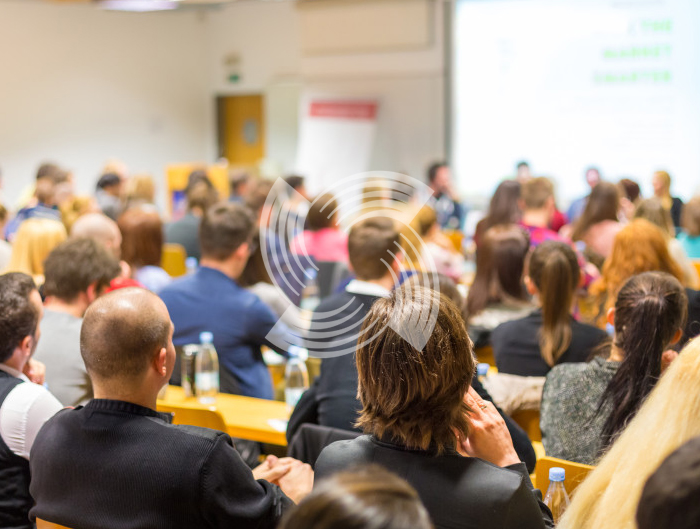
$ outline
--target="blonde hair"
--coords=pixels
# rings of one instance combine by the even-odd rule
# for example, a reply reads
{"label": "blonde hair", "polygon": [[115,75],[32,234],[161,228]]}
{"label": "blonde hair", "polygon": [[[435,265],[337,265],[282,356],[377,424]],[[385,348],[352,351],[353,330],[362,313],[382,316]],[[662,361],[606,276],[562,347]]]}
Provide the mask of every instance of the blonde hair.
{"label": "blonde hair", "polygon": [[423,206],[411,220],[408,224],[402,226],[401,232],[400,243],[405,256],[407,266],[411,269],[419,271],[427,271],[425,266],[424,257],[421,253],[423,246],[423,238],[428,232],[437,222],[437,217],[435,211],[430,206]]}
{"label": "blonde hair", "polygon": [[126,185],[125,193],[127,204],[135,205],[142,204],[153,204],[155,200],[155,184],[152,176],[148,174],[137,174],[127,180]]}
{"label": "blonde hair", "polygon": [[597,529],[604,527],[619,529],[636,529],[635,515],[643,487],[648,478],[668,455],[687,441],[700,434],[700,393],[697,388],[700,377],[700,339],[695,339],[688,345],[663,375],[635,417],[629,424],[596,468],[576,490],[571,504],[557,527],[561,529]]}
{"label": "blonde hair", "polygon": [[681,224],[688,236],[693,237],[700,237],[700,196],[695,196],[683,206]]}
{"label": "blonde hair", "polygon": [[63,224],[57,220],[33,218],[22,222],[13,242],[10,261],[5,272],[23,272],[33,277],[38,284],[43,283],[44,261],[54,248],[67,239],[67,233]]}
{"label": "blonde hair", "polygon": [[72,196],[68,201],[62,203],[59,207],[61,213],[62,221],[68,233],[70,233],[73,225],[78,218],[85,214],[98,212],[99,209],[93,197],[86,195]]}

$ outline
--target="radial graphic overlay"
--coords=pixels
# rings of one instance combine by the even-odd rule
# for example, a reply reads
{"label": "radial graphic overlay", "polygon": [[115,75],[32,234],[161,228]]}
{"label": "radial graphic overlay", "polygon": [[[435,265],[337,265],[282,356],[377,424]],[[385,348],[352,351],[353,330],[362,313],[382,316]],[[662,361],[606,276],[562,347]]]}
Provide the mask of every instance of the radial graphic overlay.
{"label": "radial graphic overlay", "polygon": [[[321,312],[317,309],[313,314],[294,305],[291,300],[300,300],[309,284],[314,282],[320,266],[306,252],[303,244],[300,253],[292,253],[283,241],[291,241],[303,231],[305,218],[291,209],[289,197],[294,197],[296,203],[319,206],[324,216],[334,220],[337,227],[347,233],[356,225],[373,218],[387,218],[392,220],[400,233],[400,243],[390,252],[391,260],[399,259],[399,274],[395,272],[390,261],[381,259],[393,278],[394,288],[405,283],[397,298],[399,315],[402,304],[412,302],[419,287],[439,289],[438,276],[434,262],[421,237],[410,224],[412,220],[429,199],[431,192],[427,185],[409,176],[391,172],[373,172],[358,174],[339,180],[319,194],[314,202],[308,202],[281,178],[276,181],[268,195],[263,211],[263,217],[269,220],[260,225],[260,244],[266,269],[280,295],[289,298],[290,306],[266,337],[274,345],[287,351],[292,345],[307,348],[310,357],[325,358],[354,353],[357,347],[365,345],[381,334],[386,327],[360,329],[350,315],[341,320],[339,316],[353,301],[334,311]],[[393,317],[387,325],[417,350],[422,350],[433,331],[438,315],[439,303],[435,300],[428,309],[421,312],[406,311],[411,315],[407,318]],[[407,269],[401,258],[405,248],[418,258],[418,262],[413,264],[420,273]],[[328,194],[334,195],[338,208],[331,207],[331,202],[314,204]],[[402,281],[413,273],[411,281]],[[290,327],[291,320],[299,323]]]}

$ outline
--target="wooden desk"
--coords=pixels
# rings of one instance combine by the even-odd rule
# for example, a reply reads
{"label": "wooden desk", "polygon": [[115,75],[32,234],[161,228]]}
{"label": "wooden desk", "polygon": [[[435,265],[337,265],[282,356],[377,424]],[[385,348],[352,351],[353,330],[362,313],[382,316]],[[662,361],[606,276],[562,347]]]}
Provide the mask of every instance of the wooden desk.
{"label": "wooden desk", "polygon": [[226,425],[228,434],[233,437],[283,446],[287,445],[285,431],[280,431],[269,424],[268,420],[287,421],[290,415],[290,411],[285,403],[254,398],[220,393],[212,406],[202,405],[196,398],[185,398],[182,388],[178,386],[168,386],[163,400],[158,399],[158,406],[167,405],[191,409],[211,409],[219,412],[222,416]]}

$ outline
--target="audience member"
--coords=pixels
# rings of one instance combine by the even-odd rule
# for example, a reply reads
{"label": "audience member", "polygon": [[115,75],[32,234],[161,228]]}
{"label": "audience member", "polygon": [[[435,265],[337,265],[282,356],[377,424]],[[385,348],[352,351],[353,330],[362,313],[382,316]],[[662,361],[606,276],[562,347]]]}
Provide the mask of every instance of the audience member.
{"label": "audience member", "polygon": [[118,174],[114,172],[109,172],[102,175],[97,182],[95,195],[98,205],[103,213],[113,220],[117,220],[123,209],[122,199],[123,185],[123,178]]}
{"label": "audience member", "polygon": [[251,182],[248,173],[244,172],[235,172],[230,175],[229,181],[230,185],[230,191],[229,202],[240,203],[244,203],[250,190]]}
{"label": "audience member", "polygon": [[188,257],[194,257],[199,261],[201,257],[199,238],[199,229],[201,221],[205,211],[217,201],[217,196],[216,191],[205,182],[199,181],[188,187],[186,191],[187,203],[187,212],[181,219],[167,224],[165,228],[165,242],[180,244],[184,247]]}
{"label": "audience member", "polygon": [[[0,236],[0,271],[4,270],[8,266],[11,256],[12,251],[12,247],[10,243],[9,243]],[[4,227],[7,222],[8,218],[8,212],[4,205],[0,204],[0,234],[5,234]]]}
{"label": "audience member", "polygon": [[[316,475],[318,480],[359,464],[378,463],[404,477],[417,491],[437,528],[477,527],[482,528],[539,528],[552,526],[550,511],[540,502],[540,492],[533,490],[525,465],[520,463],[503,420],[492,404],[482,400],[469,386],[476,367],[471,343],[458,308],[450,301],[431,289],[406,284],[388,297],[375,302],[362,325],[361,334],[376,334],[375,338],[359,343],[356,354],[357,371],[359,375],[358,394],[363,406],[358,423],[368,435],[349,441],[336,442],[324,449],[316,463]],[[408,322],[421,320],[433,310],[437,310],[434,329],[416,329]],[[419,351],[403,338],[408,333],[414,337],[425,333],[426,345]]]}
{"label": "audience member", "polygon": [[290,248],[293,253],[300,255],[307,255],[317,262],[348,262],[348,237],[338,224],[339,214],[338,203],[333,194],[325,193],[314,200],[310,205],[306,219],[307,228],[292,241]]}
{"label": "audience member", "polygon": [[585,253],[591,262],[601,266],[604,259],[608,257],[612,251],[614,239],[623,226],[619,221],[618,214],[620,207],[619,192],[616,185],[608,182],[599,182],[592,190],[581,213],[573,227],[571,237],[572,241],[582,241],[586,247]]}
{"label": "audience member", "polygon": [[67,233],[71,233],[72,227],[73,225],[80,217],[89,213],[95,213],[100,211],[95,200],[92,196],[82,195],[73,196],[59,204],[59,209],[61,213],[61,219],[66,229]]}
{"label": "audience member", "polygon": [[40,336],[40,323],[43,310],[41,298],[32,279],[25,274],[11,273],[0,276],[0,527],[30,529],[34,527],[29,521],[28,514],[33,502],[29,492],[30,473],[28,459],[38,432],[46,421],[61,409],[61,405],[43,386],[30,382],[25,374],[28,361],[33,354]]}
{"label": "audience member", "polygon": [[680,198],[671,196],[671,178],[668,172],[664,171],[656,171],[652,178],[652,183],[654,191],[654,196],[660,200],[664,209],[670,213],[674,228],[680,229],[681,223],[681,216],[683,203]]}
{"label": "audience member", "polygon": [[461,230],[466,216],[466,209],[459,200],[457,195],[453,188],[452,183],[450,168],[445,162],[436,162],[431,165],[428,170],[428,185],[432,191],[432,195],[426,203],[436,211],[438,225],[444,229]]}
{"label": "audience member", "polygon": [[46,365],[46,384],[56,398],[66,406],[75,406],[92,398],[92,387],[80,353],[80,332],[83,316],[89,305],[109,287],[111,281],[121,273],[119,262],[101,245],[93,239],[77,239],[73,238],[56,247],[48,256],[45,262],[45,273],[44,294],[46,298],[41,326],[43,338],[36,349],[35,358]]}
{"label": "audience member", "polygon": [[516,168],[516,175],[515,180],[522,184],[532,179],[532,174],[530,166],[528,162],[523,160],[517,163]]}
{"label": "audience member", "polygon": [[619,529],[636,529],[635,516],[645,482],[671,452],[689,440],[700,435],[700,394],[697,381],[700,377],[700,340],[693,340],[671,364],[642,405],[638,412],[594,470],[576,490],[571,503],[558,525],[557,529],[599,529],[604,526]]}
{"label": "audience member", "polygon": [[469,334],[478,347],[489,344],[491,332],[502,323],[524,317],[534,309],[523,281],[524,263],[530,246],[527,233],[517,224],[497,224],[484,232],[481,243],[476,254],[476,271],[473,283],[469,288],[466,304]]}
{"label": "audience member", "polygon": [[548,456],[594,465],[598,458],[620,434],[639,408],[657,381],[665,366],[677,353],[667,350],[680,339],[687,312],[687,298],[683,288],[673,276],[659,272],[647,272],[633,277],[625,283],[618,295],[615,307],[608,312],[608,320],[615,330],[613,341],[606,356],[598,356],[586,364],[568,364],[555,366],[547,377],[542,396],[541,417],[542,442]]}
{"label": "audience member", "polygon": [[659,271],[669,273],[682,282],[683,276],[680,268],[670,255],[668,251],[667,242],[661,229],[645,219],[635,219],[622,229],[616,236],[611,255],[604,263],[601,277],[592,284],[589,290],[595,313],[592,318],[599,328],[605,328],[608,309],[613,307],[619,290],[628,279],[637,274],[648,271]]}
{"label": "audience member", "polygon": [[550,240],[569,242],[555,231],[549,228],[556,210],[553,185],[547,178],[539,177],[528,180],[522,184],[520,204],[523,212],[521,224],[528,232],[530,236],[530,244],[534,247],[545,241]]}
{"label": "audience member", "polygon": [[527,262],[527,275],[524,280],[528,290],[539,302],[540,308],[523,318],[503,323],[492,332],[492,343],[497,366],[500,373],[522,376],[545,376],[554,365],[570,362],[585,362],[594,348],[605,339],[606,334],[594,327],[576,321],[571,314],[576,292],[580,282],[580,270],[575,253],[569,245],[555,241],[545,241],[535,248]]}
{"label": "audience member", "polygon": [[351,229],[348,239],[349,260],[356,277],[342,291],[323,300],[314,311],[307,347],[311,355],[322,358],[320,374],[316,391],[316,399],[318,406],[318,420],[321,425],[348,430],[354,430],[360,405],[357,399],[357,373],[354,356],[356,345],[364,339],[360,333],[360,326],[373,303],[381,298],[388,297],[401,268],[400,261],[399,235],[392,220],[382,217],[374,217],[354,225]]}
{"label": "audience member", "polygon": [[478,249],[487,230],[494,226],[516,224],[520,222],[522,214],[520,208],[521,186],[520,182],[512,180],[504,180],[498,186],[491,199],[488,211],[485,217],[477,223],[475,230],[474,239]]}
{"label": "audience member", "polygon": [[686,253],[690,259],[696,260],[700,260],[700,196],[695,196],[683,206],[681,224],[683,229],[678,237]]}
{"label": "audience member", "polygon": [[636,514],[637,529],[694,529],[700,526],[700,504],[697,500],[700,494],[700,437],[695,437],[670,454],[651,475],[643,488]]}
{"label": "audience member", "polygon": [[222,391],[267,399],[273,398],[271,377],[262,357],[260,346],[265,345],[282,354],[287,350],[279,344],[295,344],[299,340],[289,330],[257,296],[241,287],[238,282],[250,254],[255,222],[248,209],[241,205],[225,203],[215,205],[206,212],[200,228],[200,240],[202,255],[200,266],[195,273],[175,281],[159,293],[167,307],[175,326],[174,343],[179,346],[198,342],[201,331],[212,331],[215,346],[219,356]]}
{"label": "audience member", "polygon": [[[567,211],[567,217],[570,223],[575,224],[583,214],[589,199],[590,194],[584,197],[581,197],[573,201]],[[587,183],[592,193],[593,190],[602,180],[599,169],[592,166],[586,169],[585,174],[586,183]]]}
{"label": "audience member", "polygon": [[24,208],[20,209],[12,220],[6,225],[4,234],[8,241],[13,242],[19,229],[23,222],[29,219],[43,219],[61,221],[61,214],[57,206],[55,196],[55,190],[56,184],[52,177],[48,176],[43,176],[37,179],[34,195],[34,200]]}
{"label": "audience member", "polygon": [[[269,461],[251,473],[233,446],[230,437],[223,432],[189,426],[170,425],[171,415],[156,412],[157,394],[168,381],[174,367],[176,353],[172,342],[173,326],[165,305],[153,294],[143,289],[123,289],[101,297],[86,312],[81,333],[81,353],[94,386],[95,398],[84,407],[64,410],[45,425],[32,450],[30,490],[35,503],[29,516],[72,527],[112,526],[185,528],[226,527],[274,528],[283,512],[310,490],[313,478],[310,466],[276,459],[273,467]],[[276,486],[260,478],[277,481],[288,497]]]}
{"label": "audience member", "polygon": [[13,245],[11,257],[6,272],[20,272],[30,275],[39,286],[44,283],[44,261],[51,251],[68,237],[62,222],[56,220],[35,218],[23,222],[18,231]]}
{"label": "audience member", "polygon": [[283,520],[279,529],[433,529],[430,519],[415,490],[406,481],[376,465],[368,465],[349,472],[341,472],[328,478],[318,485],[296,508],[291,510]]}
{"label": "audience member", "polygon": [[401,237],[401,245],[405,255],[407,265],[411,270],[425,272],[434,270],[455,280],[459,280],[464,272],[464,258],[460,252],[456,250],[451,240],[440,231],[435,210],[428,206],[423,206],[402,230]]}
{"label": "audience member", "polygon": [[163,239],[163,224],[157,211],[150,209],[130,208],[121,215],[117,222],[122,235],[121,253],[123,258],[131,268],[132,277],[148,289],[154,292],[159,292],[173,280],[161,266]]}
{"label": "audience member", "polygon": [[132,175],[126,182],[124,188],[124,193],[125,209],[136,207],[155,208],[155,183],[152,176],[146,173]]}
{"label": "audience member", "polygon": [[685,251],[682,244],[675,236],[675,230],[669,213],[663,207],[658,199],[652,198],[640,202],[635,212],[635,218],[642,218],[647,220],[659,227],[664,234],[668,247],[669,253],[679,266],[683,274],[683,281],[685,285],[697,289],[700,285],[700,278],[692,262]]}
{"label": "audience member", "polygon": [[95,240],[104,246],[112,256],[117,259],[121,259],[121,255],[122,235],[116,222],[102,213],[88,213],[78,218],[73,225],[70,234],[71,238],[90,238]]}
{"label": "audience member", "polygon": [[618,188],[620,192],[620,219],[622,222],[626,222],[632,219],[637,205],[641,199],[641,190],[638,183],[628,178],[623,178],[618,183]]}

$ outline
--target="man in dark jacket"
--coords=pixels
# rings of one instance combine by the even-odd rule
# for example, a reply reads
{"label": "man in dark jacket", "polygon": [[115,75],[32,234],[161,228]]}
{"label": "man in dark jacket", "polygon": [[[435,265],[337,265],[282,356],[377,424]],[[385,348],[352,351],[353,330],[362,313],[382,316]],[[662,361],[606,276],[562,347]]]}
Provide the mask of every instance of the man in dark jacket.
{"label": "man in dark jacket", "polygon": [[[169,381],[175,361],[175,350],[172,342],[173,326],[166,307],[158,297],[144,289],[121,289],[98,299],[86,312],[81,333],[81,352],[93,384],[95,398],[84,407],[59,412],[41,431],[32,450],[30,491],[36,503],[30,514],[31,519],[39,518],[71,527],[156,528],[275,527],[284,511],[310,490],[313,474],[309,466],[290,462],[266,463],[251,473],[225,433],[197,427],[170,425],[170,416],[155,411],[158,391]],[[279,487],[262,479],[277,480]]]}

